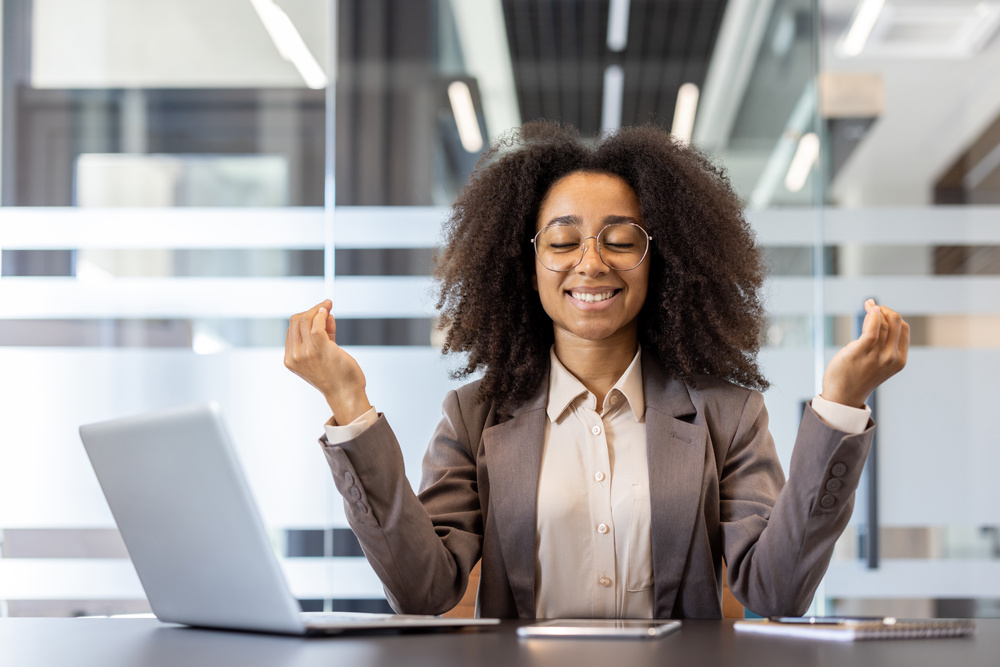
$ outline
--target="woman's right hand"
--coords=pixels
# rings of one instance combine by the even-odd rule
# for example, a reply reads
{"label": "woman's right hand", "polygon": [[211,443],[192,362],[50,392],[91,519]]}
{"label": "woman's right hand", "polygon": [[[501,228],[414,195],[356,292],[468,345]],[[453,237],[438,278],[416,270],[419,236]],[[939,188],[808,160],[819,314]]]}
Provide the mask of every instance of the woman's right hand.
{"label": "woman's right hand", "polygon": [[326,300],[309,310],[291,317],[286,337],[284,363],[288,369],[301,377],[320,391],[333,411],[336,423],[344,426],[372,408],[365,393],[366,381],[359,363],[335,343],[336,323],[330,312],[332,301]]}

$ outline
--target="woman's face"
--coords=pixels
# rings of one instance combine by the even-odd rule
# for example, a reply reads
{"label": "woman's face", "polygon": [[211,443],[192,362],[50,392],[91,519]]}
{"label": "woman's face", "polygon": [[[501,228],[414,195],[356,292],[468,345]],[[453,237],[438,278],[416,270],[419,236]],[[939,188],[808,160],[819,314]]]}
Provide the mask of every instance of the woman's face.
{"label": "woman's face", "polygon": [[[589,341],[621,342],[622,337],[637,339],[637,318],[647,295],[650,262],[648,254],[636,268],[623,271],[614,270],[604,263],[598,252],[595,239],[588,239],[582,261],[569,271],[559,272],[546,269],[536,257],[534,283],[545,311],[553,321],[556,345],[574,339],[578,342]],[[595,237],[610,223],[631,222],[642,225],[638,200],[632,188],[622,179],[614,175],[574,171],[553,184],[542,201],[536,223],[536,232],[553,223],[564,224],[568,222],[578,227],[586,237]]]}

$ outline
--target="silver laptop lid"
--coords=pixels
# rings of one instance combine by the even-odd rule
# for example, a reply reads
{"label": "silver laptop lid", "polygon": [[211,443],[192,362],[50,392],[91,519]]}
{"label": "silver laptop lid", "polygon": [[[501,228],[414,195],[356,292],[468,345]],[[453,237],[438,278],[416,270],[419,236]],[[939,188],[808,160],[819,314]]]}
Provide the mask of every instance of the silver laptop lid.
{"label": "silver laptop lid", "polygon": [[162,621],[201,626],[299,634],[305,631],[296,599],[291,595],[216,404],[208,404],[81,426],[79,432],[154,613]]}

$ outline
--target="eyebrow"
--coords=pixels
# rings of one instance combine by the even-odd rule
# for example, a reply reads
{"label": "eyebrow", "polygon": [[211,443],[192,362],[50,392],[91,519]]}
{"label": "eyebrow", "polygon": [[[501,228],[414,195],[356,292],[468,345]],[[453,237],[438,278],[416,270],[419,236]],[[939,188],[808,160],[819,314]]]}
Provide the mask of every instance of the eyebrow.
{"label": "eyebrow", "polygon": [[[547,226],[563,224],[580,225],[582,221],[579,216],[573,215],[564,215],[552,219],[545,225]],[[604,225],[628,223],[639,224],[637,220],[629,216],[609,215],[603,219]]]}

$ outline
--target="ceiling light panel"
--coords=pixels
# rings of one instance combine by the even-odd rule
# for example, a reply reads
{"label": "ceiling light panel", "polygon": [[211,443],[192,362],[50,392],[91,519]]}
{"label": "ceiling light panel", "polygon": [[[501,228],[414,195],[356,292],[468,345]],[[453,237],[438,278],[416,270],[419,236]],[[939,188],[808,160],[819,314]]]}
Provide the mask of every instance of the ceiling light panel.
{"label": "ceiling light panel", "polygon": [[1000,27],[1000,1],[969,3],[954,0],[916,3],[897,0],[862,0],[848,29],[837,44],[837,54],[844,58],[859,57],[924,59],[929,58],[966,58],[976,55],[991,41]]}

